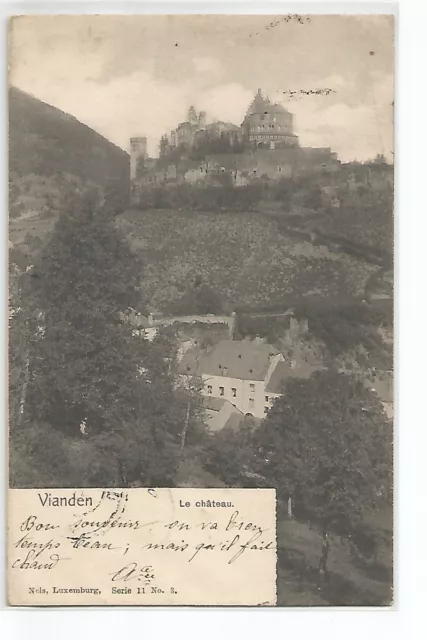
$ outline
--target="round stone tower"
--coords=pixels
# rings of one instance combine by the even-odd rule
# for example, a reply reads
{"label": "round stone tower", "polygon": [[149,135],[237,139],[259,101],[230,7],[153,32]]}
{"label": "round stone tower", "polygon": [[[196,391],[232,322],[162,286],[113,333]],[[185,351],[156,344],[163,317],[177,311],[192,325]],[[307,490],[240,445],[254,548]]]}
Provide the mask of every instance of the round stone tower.
{"label": "round stone tower", "polygon": [[147,138],[142,136],[130,138],[130,178],[133,182],[138,176],[138,167],[140,162],[144,160],[147,156]]}

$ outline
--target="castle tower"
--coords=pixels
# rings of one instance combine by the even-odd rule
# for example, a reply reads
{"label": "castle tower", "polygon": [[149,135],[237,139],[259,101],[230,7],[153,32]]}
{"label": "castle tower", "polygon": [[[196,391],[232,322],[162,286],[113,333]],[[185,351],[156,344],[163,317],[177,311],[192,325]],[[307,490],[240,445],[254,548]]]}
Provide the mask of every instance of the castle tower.
{"label": "castle tower", "polygon": [[247,140],[255,146],[273,149],[283,147],[295,147],[299,145],[298,137],[293,131],[293,116],[281,104],[273,104],[268,97],[264,97],[259,88],[247,111],[246,116],[241,126]]}
{"label": "castle tower", "polygon": [[138,176],[138,168],[140,161],[145,159],[147,155],[147,138],[145,137],[139,136],[130,138],[130,178],[133,182]]}

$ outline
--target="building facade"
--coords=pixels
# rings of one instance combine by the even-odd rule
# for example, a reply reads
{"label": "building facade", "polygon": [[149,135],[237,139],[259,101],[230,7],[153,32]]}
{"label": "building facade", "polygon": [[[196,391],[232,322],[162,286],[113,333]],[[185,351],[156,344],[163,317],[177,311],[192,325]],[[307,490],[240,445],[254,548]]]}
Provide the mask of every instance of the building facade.
{"label": "building facade", "polygon": [[189,349],[184,355],[179,366],[179,371],[183,375],[200,377],[203,381],[202,395],[226,400],[244,415],[249,415],[262,419],[267,413],[269,406],[266,400],[266,387],[277,366],[284,358],[275,348],[262,342],[245,340],[241,341],[223,340],[206,352],[195,349]]}

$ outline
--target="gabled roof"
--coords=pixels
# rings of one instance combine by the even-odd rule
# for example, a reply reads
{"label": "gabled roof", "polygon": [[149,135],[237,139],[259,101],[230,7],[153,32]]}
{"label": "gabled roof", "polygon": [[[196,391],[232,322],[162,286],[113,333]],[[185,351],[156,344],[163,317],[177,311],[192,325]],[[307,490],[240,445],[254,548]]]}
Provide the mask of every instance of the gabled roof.
{"label": "gabled roof", "polygon": [[203,399],[203,404],[206,409],[219,412],[223,407],[226,402],[228,402],[228,400],[224,398],[219,398],[211,396],[204,396]]}
{"label": "gabled roof", "polygon": [[272,104],[267,96],[263,97],[260,88],[257,93],[253,99],[247,111],[246,116],[249,116],[253,114],[260,114],[269,113],[279,114],[290,113],[281,105],[276,103]]}
{"label": "gabled roof", "polygon": [[225,376],[245,380],[264,380],[270,363],[270,357],[279,353],[272,345],[246,340],[242,341],[222,340],[206,352],[195,349],[188,350],[181,361],[180,366],[180,372],[190,375],[206,375]]}
{"label": "gabled roof", "polygon": [[271,104],[268,98],[264,98],[261,93],[259,88],[258,91],[247,110],[247,115],[250,115],[254,113],[263,113]]}
{"label": "gabled roof", "polygon": [[309,379],[313,372],[317,370],[321,367],[314,366],[304,362],[299,363],[296,367],[291,367],[290,362],[282,361],[277,364],[266,387],[266,393],[271,393],[280,394],[282,391],[282,385],[285,379],[296,378],[305,379]]}
{"label": "gabled roof", "polygon": [[[209,428],[213,431],[217,431],[226,428],[237,429],[244,419],[243,413],[233,405],[227,399],[208,396],[203,397],[203,404],[207,412],[209,418],[208,423]],[[221,410],[225,407],[225,411]]]}
{"label": "gabled roof", "polygon": [[229,417],[225,423],[223,428],[226,429],[231,429],[235,430],[239,428],[244,418],[242,413],[238,414],[239,413],[232,413]]}

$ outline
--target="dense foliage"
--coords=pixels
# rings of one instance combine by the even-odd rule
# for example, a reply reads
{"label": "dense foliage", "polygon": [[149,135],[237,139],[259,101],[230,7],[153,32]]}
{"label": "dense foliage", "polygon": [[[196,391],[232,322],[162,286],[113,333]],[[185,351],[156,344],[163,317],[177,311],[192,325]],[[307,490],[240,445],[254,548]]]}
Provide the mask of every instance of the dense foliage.
{"label": "dense foliage", "polygon": [[311,334],[325,344],[331,355],[335,356],[359,346],[363,347],[369,352],[377,353],[384,347],[377,330],[380,326],[391,327],[393,322],[391,304],[386,307],[378,308],[361,301],[354,300],[345,304],[326,302],[317,298],[300,301],[295,308],[296,318],[307,319]]}
{"label": "dense foliage", "polygon": [[361,521],[365,513],[373,509],[384,495],[385,487],[391,487],[392,439],[391,425],[387,420],[379,400],[356,379],[333,371],[317,372],[308,380],[289,380],[286,384],[286,392],[275,403],[267,418],[256,434],[255,443],[260,453],[260,470],[272,480],[282,498],[293,496],[296,514],[315,522],[324,529],[347,535],[351,534],[356,524]]}
{"label": "dense foliage", "polygon": [[276,488],[279,508],[291,498],[294,516],[303,521],[309,521],[325,535],[333,532],[351,541],[355,549],[369,554],[375,546],[375,536],[367,523],[374,512],[392,501],[392,426],[386,418],[379,400],[355,378],[329,370],[316,373],[308,380],[289,379],[286,383],[283,396],[276,400],[266,419],[254,430],[244,424],[239,431],[223,431],[213,436],[209,447],[210,455],[205,467],[229,486],[271,486]]}
{"label": "dense foliage", "polygon": [[[91,196],[71,203],[57,223],[53,236],[27,278],[31,278],[31,286],[27,292],[25,324],[29,335],[24,351],[28,362],[24,401],[17,385],[16,389],[22,406],[11,429],[12,480],[19,485],[25,484],[25,476],[20,476],[18,470],[26,466],[18,460],[32,459],[39,470],[39,486],[56,479],[59,486],[72,486],[75,481],[74,456],[78,456],[81,482],[87,486],[140,484],[171,485],[178,463],[178,454],[183,426],[190,421],[186,390],[175,391],[173,378],[165,364],[168,352],[167,345],[151,344],[133,334],[130,326],[121,322],[119,313],[140,299],[141,266],[114,225],[114,212]],[[56,476],[56,457],[62,462]],[[49,447],[41,447],[44,439],[49,439]],[[15,320],[22,322],[20,311]]]}
{"label": "dense foliage", "polygon": [[190,209],[196,211],[219,211],[225,209],[241,211],[253,210],[262,197],[264,185],[262,182],[236,189],[232,184],[229,174],[224,175],[220,173],[211,180],[217,184],[200,186],[184,183],[185,184],[158,185],[152,186],[144,185],[136,196],[138,201],[135,207],[143,211],[154,209]]}

